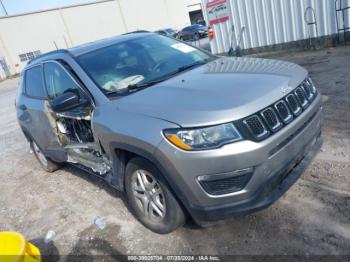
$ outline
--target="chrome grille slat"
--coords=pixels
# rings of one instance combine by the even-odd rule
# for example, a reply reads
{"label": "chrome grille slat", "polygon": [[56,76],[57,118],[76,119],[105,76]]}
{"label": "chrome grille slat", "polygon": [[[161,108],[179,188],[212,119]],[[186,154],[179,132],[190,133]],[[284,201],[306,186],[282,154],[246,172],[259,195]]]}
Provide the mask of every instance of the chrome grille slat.
{"label": "chrome grille slat", "polygon": [[261,113],[262,118],[263,118],[268,126],[272,132],[277,132],[281,127],[282,129],[282,124],[279,119],[277,115],[273,109],[272,108],[268,108],[264,110]]}
{"label": "chrome grille slat", "polygon": [[314,96],[313,89],[312,90],[312,85],[307,81],[306,81],[301,85],[303,86],[301,86],[306,95],[307,99],[311,102],[313,100]]}
{"label": "chrome grille slat", "polygon": [[308,84],[311,88],[312,92],[314,95],[315,97],[317,95],[317,91],[315,86],[312,80],[310,79],[312,78],[308,78],[306,81],[307,84],[308,82]]}
{"label": "chrome grille slat", "polygon": [[297,87],[294,93],[296,96],[300,104],[304,109],[308,107],[309,103],[306,97],[306,95],[302,88],[301,87]]}
{"label": "chrome grille slat", "polygon": [[289,123],[293,120],[293,116],[288,106],[285,101],[281,100],[274,105],[275,109],[280,117],[284,123],[284,124],[288,124]]}
{"label": "chrome grille slat", "polygon": [[302,108],[301,108],[297,99],[294,94],[291,94],[286,97],[286,99],[287,103],[290,108],[295,116],[299,116],[302,112]]}
{"label": "chrome grille slat", "polygon": [[254,115],[244,120],[243,122],[251,133],[252,133],[253,136],[259,140],[261,140],[268,136],[269,134],[269,132],[262,121],[261,120],[257,115]]}

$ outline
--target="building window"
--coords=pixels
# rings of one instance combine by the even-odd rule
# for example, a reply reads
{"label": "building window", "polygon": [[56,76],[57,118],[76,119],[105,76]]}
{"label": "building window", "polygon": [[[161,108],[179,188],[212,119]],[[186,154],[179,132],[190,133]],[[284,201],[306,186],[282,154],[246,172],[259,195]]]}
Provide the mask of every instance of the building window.
{"label": "building window", "polygon": [[37,50],[35,51],[22,54],[19,55],[20,61],[23,62],[28,61],[33,59],[41,54],[41,51],[39,50]]}
{"label": "building window", "polygon": [[23,62],[27,60],[26,55],[27,54],[21,54],[20,56],[19,54],[20,61]]}

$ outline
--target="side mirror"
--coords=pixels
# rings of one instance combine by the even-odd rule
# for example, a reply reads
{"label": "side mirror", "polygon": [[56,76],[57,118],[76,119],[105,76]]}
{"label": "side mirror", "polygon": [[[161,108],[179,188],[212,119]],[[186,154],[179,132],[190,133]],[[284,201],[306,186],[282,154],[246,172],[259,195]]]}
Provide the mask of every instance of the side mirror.
{"label": "side mirror", "polygon": [[81,106],[85,106],[90,102],[86,99],[80,99],[78,95],[76,93],[72,92],[66,92],[53,100],[51,103],[51,107],[53,111],[58,112],[65,112]]}

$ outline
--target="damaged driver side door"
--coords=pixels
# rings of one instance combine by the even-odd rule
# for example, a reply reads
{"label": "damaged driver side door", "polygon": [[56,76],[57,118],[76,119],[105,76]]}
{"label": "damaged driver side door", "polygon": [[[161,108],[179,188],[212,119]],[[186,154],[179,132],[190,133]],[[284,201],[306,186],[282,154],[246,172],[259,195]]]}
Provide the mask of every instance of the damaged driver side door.
{"label": "damaged driver side door", "polygon": [[58,140],[62,147],[66,152],[68,157],[67,161],[85,169],[101,175],[107,174],[110,170],[110,165],[108,161],[102,154],[98,141],[94,136],[91,124],[93,109],[93,101],[89,93],[82,87],[82,83],[76,78],[70,68],[63,63],[56,61],[50,61],[44,63],[43,67],[44,77],[50,108],[48,115],[49,121],[56,133]]}

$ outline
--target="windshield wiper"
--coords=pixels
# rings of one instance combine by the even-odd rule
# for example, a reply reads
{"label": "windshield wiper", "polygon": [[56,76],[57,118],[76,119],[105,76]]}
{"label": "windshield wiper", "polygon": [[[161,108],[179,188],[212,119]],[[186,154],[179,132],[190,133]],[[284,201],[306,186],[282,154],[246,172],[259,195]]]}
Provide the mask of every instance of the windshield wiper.
{"label": "windshield wiper", "polygon": [[206,64],[209,61],[205,60],[203,61],[196,62],[192,64],[179,67],[174,71],[165,75],[160,78],[143,83],[140,84],[130,85],[128,87],[129,90],[132,90],[145,88],[159,83],[165,81],[169,79],[175,75],[179,73],[183,72],[195,67]]}
{"label": "windshield wiper", "polygon": [[149,87],[165,80],[161,79],[160,80],[156,80],[143,83],[137,84],[131,84],[119,91],[112,91],[106,92],[106,95],[109,96],[117,96],[122,95],[128,92],[132,91],[141,90],[141,89]]}
{"label": "windshield wiper", "polygon": [[207,63],[207,60],[203,60],[205,61],[199,61],[189,65],[182,66],[176,69],[174,73],[178,73],[183,72],[190,69],[198,66],[203,65]]}
{"label": "windshield wiper", "polygon": [[173,76],[177,74],[198,66],[205,64],[205,62],[201,61],[202,62],[198,62],[188,65],[179,67],[174,71],[158,79],[152,80],[144,83],[138,84],[132,84],[128,86],[128,89],[131,90],[142,89],[156,84],[167,80]]}
{"label": "windshield wiper", "polygon": [[146,88],[161,82],[166,80],[162,78],[163,79],[158,79],[154,80],[139,84],[134,84],[128,85],[127,89],[132,90],[134,90]]}

